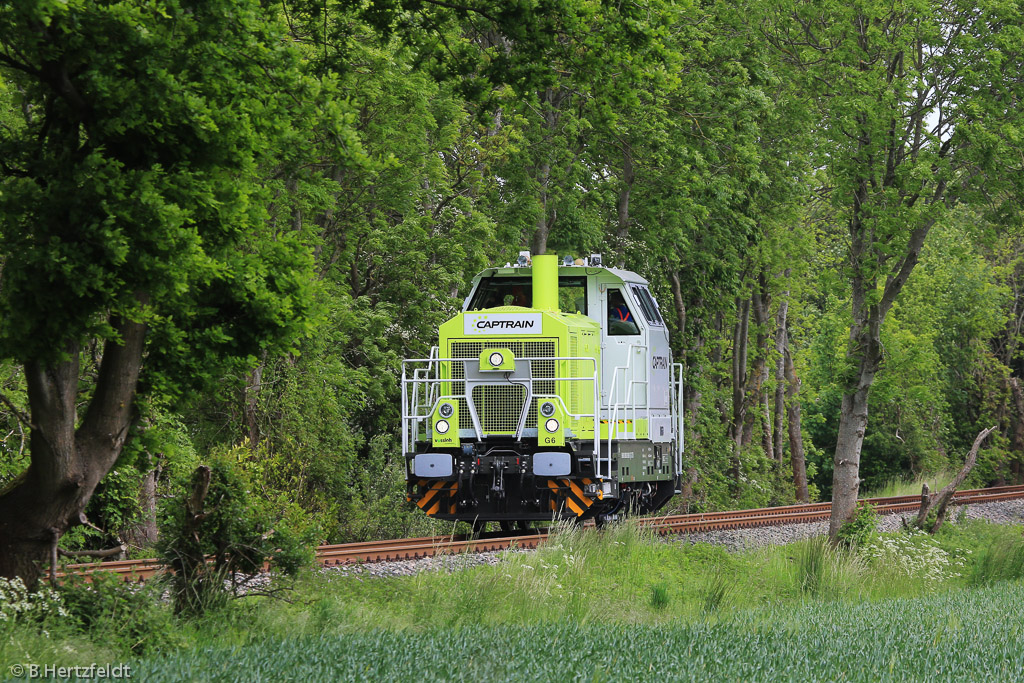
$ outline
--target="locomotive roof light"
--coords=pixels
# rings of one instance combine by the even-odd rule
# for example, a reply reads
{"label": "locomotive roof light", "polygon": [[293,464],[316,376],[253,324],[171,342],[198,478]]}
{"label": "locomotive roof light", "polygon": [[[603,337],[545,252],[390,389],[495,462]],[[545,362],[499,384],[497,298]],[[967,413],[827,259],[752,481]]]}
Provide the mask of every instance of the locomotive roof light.
{"label": "locomotive roof light", "polygon": [[541,414],[545,417],[550,417],[554,414],[555,410],[555,406],[551,401],[547,401],[542,403],[540,409]]}
{"label": "locomotive roof light", "polygon": [[602,266],[602,254],[590,254],[590,261],[589,266],[595,267]]}
{"label": "locomotive roof light", "polygon": [[454,412],[454,408],[451,404],[446,402],[441,404],[439,410],[439,414],[444,418],[451,418]]}
{"label": "locomotive roof light", "polygon": [[575,265],[574,264],[574,260],[572,256],[566,255],[563,260],[563,264],[562,265],[567,267]]}
{"label": "locomotive roof light", "polygon": [[550,418],[545,423],[545,429],[549,432],[553,433],[558,431],[560,425],[558,419]]}
{"label": "locomotive roof light", "polygon": [[441,419],[443,420],[438,420],[435,424],[435,430],[441,434],[445,434],[450,430],[450,425],[447,420]]}
{"label": "locomotive roof light", "polygon": [[520,267],[524,267],[530,265],[531,261],[531,253],[527,250],[519,251],[519,255],[517,259],[516,266]]}

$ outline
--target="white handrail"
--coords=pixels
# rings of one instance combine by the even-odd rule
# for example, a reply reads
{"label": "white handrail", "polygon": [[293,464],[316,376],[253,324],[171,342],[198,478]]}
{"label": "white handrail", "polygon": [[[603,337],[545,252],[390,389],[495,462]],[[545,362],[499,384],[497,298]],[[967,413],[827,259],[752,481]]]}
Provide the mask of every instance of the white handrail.
{"label": "white handrail", "polygon": [[[466,385],[481,386],[506,386],[511,383],[525,387],[527,393],[514,437],[518,440],[522,439],[526,419],[533,398],[548,397],[548,393],[538,394],[533,391],[534,382],[582,381],[592,383],[594,391],[594,413],[571,413],[561,396],[554,394],[549,397],[558,400],[566,416],[576,419],[591,417],[594,431],[594,455],[600,468],[600,383],[598,360],[592,357],[549,356],[541,357],[520,357],[515,360],[530,362],[530,377],[510,379],[503,377],[501,381],[491,382],[467,380],[467,378],[441,378],[439,370],[441,363],[450,362],[468,363],[477,360],[464,358],[437,358],[432,348],[431,358],[409,359],[403,361],[402,378],[402,439],[403,455],[408,456],[418,433],[418,426],[431,417],[438,401],[448,398],[463,399],[472,419],[474,431],[478,439],[483,439],[483,430],[470,393],[464,390],[461,394],[440,395],[440,384],[461,382]],[[531,364],[536,361],[581,361],[589,363],[592,369],[590,376],[583,375],[577,376],[534,377]],[[413,368],[411,379],[406,367],[416,365],[427,364],[426,368]],[[424,404],[419,403],[419,391],[424,391]],[[611,465],[609,457],[608,462],[609,477]]]}
{"label": "white handrail", "polygon": [[[648,350],[648,346],[640,344],[630,344],[626,366],[616,366],[613,371],[612,386],[609,396],[609,430],[608,438],[609,472],[610,477],[610,462],[612,441],[618,433],[618,422],[617,418],[619,407],[623,407],[624,415],[629,414],[625,411],[632,410],[633,433],[635,438],[637,423],[637,407],[631,400],[633,393],[633,387],[636,383],[645,385],[645,391],[649,396],[649,379],[639,380],[635,379],[635,367],[633,363],[634,349],[641,350]],[[618,376],[620,369],[626,377],[625,386],[626,397],[624,401],[613,401],[619,392]],[[650,403],[648,399],[645,409],[650,410]]]}
{"label": "white handrail", "polygon": [[676,451],[675,455],[677,476],[682,477],[682,459],[684,451],[685,439],[684,383],[683,368],[682,363],[672,363],[674,378],[676,386],[676,393],[675,402],[677,426],[676,443]]}

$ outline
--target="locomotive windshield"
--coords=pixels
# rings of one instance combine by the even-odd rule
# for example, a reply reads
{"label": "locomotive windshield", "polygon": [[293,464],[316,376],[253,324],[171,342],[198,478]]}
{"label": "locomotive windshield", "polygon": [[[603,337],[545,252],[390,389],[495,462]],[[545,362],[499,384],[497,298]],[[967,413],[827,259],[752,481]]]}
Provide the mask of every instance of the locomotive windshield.
{"label": "locomotive windshield", "polygon": [[[504,306],[532,307],[532,277],[515,277],[491,277],[482,279],[473,297],[467,310],[474,311]],[[564,312],[585,314],[587,310],[586,277],[559,277],[559,309]]]}

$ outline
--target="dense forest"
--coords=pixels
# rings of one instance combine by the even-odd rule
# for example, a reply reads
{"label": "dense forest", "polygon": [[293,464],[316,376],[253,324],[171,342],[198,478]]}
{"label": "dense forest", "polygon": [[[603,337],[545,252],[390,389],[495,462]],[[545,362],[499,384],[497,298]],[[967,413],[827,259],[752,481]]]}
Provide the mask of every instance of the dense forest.
{"label": "dense forest", "polygon": [[213,456],[234,461],[261,510],[313,540],[336,542],[424,532],[430,524],[405,498],[398,435],[401,358],[425,356],[480,268],[512,260],[520,249],[577,256],[595,253],[648,279],[671,326],[674,355],[686,365],[686,485],[674,508],[704,510],[816,500],[927,472],[958,469],[977,432],[998,425],[970,479],[976,485],[1023,482],[1024,442],[1024,239],[1020,213],[1024,174],[1024,16],[1020,3],[1003,0],[600,2],[590,0],[317,2],[68,0],[0,6],[0,517],[8,524],[51,486],[39,472],[64,466],[62,521],[41,522],[68,550],[154,543],[162,504],[181,490],[195,466]]}

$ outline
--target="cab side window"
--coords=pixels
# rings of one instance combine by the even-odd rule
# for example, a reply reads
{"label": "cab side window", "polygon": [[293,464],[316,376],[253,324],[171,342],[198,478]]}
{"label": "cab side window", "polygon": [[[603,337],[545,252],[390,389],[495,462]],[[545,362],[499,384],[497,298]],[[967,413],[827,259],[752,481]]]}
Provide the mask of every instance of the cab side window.
{"label": "cab side window", "polygon": [[633,313],[627,304],[621,290],[609,288],[607,300],[608,310],[608,335],[639,335],[640,331]]}

